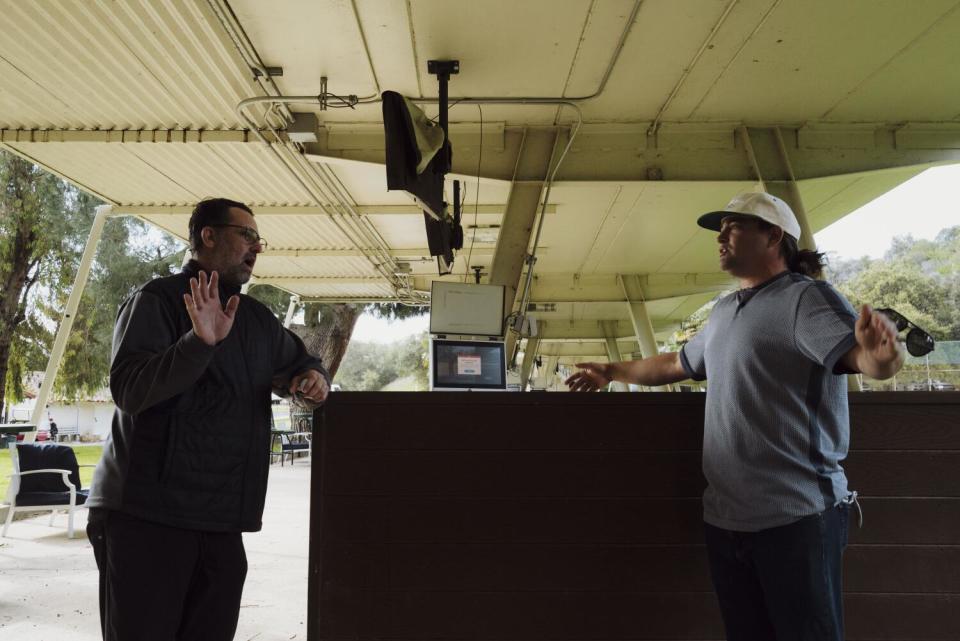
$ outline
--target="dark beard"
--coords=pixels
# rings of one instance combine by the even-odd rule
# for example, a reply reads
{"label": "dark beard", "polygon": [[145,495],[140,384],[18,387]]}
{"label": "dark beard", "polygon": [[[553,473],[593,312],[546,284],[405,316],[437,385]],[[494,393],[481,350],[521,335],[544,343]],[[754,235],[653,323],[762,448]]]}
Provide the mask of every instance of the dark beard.
{"label": "dark beard", "polygon": [[219,278],[222,283],[229,286],[240,287],[248,282],[252,275],[245,267],[242,263],[225,269],[219,274]]}

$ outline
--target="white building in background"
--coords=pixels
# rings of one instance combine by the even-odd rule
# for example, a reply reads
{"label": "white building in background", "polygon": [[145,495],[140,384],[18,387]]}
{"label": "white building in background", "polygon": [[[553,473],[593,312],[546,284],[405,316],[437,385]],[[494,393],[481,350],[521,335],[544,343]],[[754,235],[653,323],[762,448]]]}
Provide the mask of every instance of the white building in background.
{"label": "white building in background", "polygon": [[[46,416],[42,424],[38,427],[40,432],[48,429],[50,417],[56,422],[60,435],[75,434],[84,441],[103,440],[109,435],[115,408],[109,388],[105,387],[88,397],[74,401],[59,398],[55,396],[48,402]],[[24,381],[25,399],[20,403],[11,406],[9,420],[16,422],[29,422],[34,408],[35,400],[44,372],[31,372]],[[290,406],[287,400],[274,395],[272,399],[273,429],[282,430],[291,430]]]}
{"label": "white building in background", "polygon": [[[56,422],[60,434],[74,433],[85,440],[104,440],[109,433],[115,406],[109,389],[104,387],[92,395],[75,401],[58,398],[54,395],[48,403],[45,420],[37,427],[41,431],[47,430],[51,417]],[[30,372],[24,382],[25,398],[21,403],[11,406],[9,417],[11,421],[29,421],[33,411],[36,397],[44,372]]]}

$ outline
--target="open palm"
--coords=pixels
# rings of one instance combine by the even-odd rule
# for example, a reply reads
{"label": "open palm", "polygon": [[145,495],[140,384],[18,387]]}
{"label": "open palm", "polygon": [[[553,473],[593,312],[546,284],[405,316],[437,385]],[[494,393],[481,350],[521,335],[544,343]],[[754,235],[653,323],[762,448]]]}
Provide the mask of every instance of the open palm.
{"label": "open palm", "polygon": [[216,271],[212,272],[208,282],[205,271],[199,271],[199,278],[190,278],[191,294],[184,294],[184,301],[193,326],[195,335],[209,345],[214,345],[226,338],[232,328],[239,303],[239,296],[235,295],[228,300],[226,306],[222,306],[219,296],[218,281],[218,275]]}
{"label": "open palm", "polygon": [[576,367],[580,369],[572,375],[566,379],[565,383],[571,391],[580,391],[593,392],[609,384],[612,379],[609,372],[607,364],[592,362],[586,362],[584,363],[576,363]]}

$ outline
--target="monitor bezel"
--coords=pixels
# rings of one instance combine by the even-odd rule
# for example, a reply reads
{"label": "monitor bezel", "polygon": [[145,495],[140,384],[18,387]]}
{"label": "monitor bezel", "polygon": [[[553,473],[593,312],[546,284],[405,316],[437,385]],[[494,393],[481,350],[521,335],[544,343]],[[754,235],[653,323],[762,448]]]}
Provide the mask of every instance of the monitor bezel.
{"label": "monitor bezel", "polygon": [[[481,341],[463,340],[431,339],[431,390],[506,390],[506,347],[504,341]],[[500,352],[500,364],[501,384],[488,384],[452,383],[438,384],[438,375],[436,366],[437,360],[437,346],[474,346],[497,347]]]}

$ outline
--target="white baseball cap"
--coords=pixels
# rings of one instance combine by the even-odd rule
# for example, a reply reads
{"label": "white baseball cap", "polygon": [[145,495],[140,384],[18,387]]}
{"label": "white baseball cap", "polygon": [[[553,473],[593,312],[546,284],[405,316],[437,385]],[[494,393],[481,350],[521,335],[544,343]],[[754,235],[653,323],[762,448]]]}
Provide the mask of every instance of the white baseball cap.
{"label": "white baseball cap", "polygon": [[762,192],[747,192],[739,194],[732,199],[723,210],[706,213],[699,218],[697,222],[700,227],[715,231],[720,231],[723,218],[737,214],[757,217],[771,224],[781,227],[785,232],[799,242],[801,229],[796,217],[788,204],[781,199]]}

